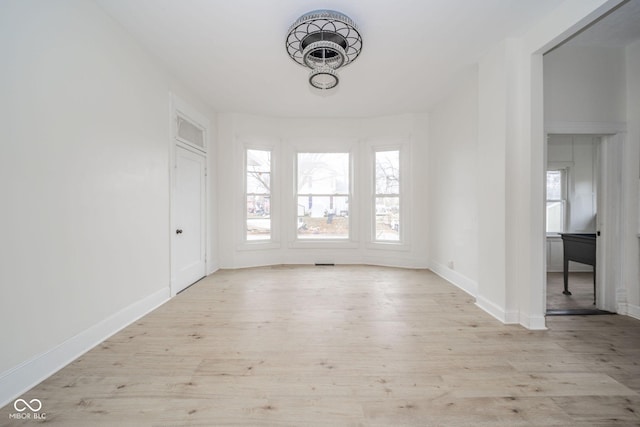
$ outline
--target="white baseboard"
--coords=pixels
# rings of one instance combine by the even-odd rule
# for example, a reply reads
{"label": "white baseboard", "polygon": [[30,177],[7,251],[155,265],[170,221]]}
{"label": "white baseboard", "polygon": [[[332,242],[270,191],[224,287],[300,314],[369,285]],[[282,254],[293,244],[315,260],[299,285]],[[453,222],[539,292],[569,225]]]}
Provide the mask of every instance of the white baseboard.
{"label": "white baseboard", "polygon": [[429,264],[430,270],[469,294],[476,298],[476,305],[483,310],[501,322],[507,324],[515,324],[519,323],[518,313],[514,311],[506,311],[492,302],[478,295],[478,287],[477,283],[456,271],[449,268],[441,263],[432,260]]}
{"label": "white baseboard", "polygon": [[468,293],[476,299],[476,306],[489,314],[502,323],[507,324],[520,324],[527,329],[536,330],[547,330],[544,315],[523,317],[518,311],[510,310],[506,310],[478,294],[478,286],[476,282],[438,262],[432,260],[429,265],[430,270],[451,283]]}
{"label": "white baseboard", "polygon": [[622,303],[618,305],[618,314],[626,315],[634,318],[640,320],[640,306],[635,305],[626,303]]}
{"label": "white baseboard", "polygon": [[547,330],[546,324],[546,320],[544,315],[536,316],[526,315],[528,316],[520,316],[519,323],[524,327],[530,330]]}
{"label": "white baseboard", "polygon": [[473,280],[450,268],[436,261],[429,261],[429,269],[438,275],[474,297],[477,295],[477,283]]}
{"label": "white baseboard", "polygon": [[507,324],[518,323],[518,321],[513,318],[518,315],[515,313],[508,313],[501,307],[481,296],[477,294],[476,299],[476,305],[483,310],[501,322]]}
{"label": "white baseboard", "polygon": [[533,330],[546,330],[546,321],[544,315],[535,316],[529,315],[523,315],[516,310],[505,310],[494,303],[483,297],[478,295],[476,298],[476,306],[477,306],[504,324],[519,324],[528,329]]}
{"label": "white baseboard", "polygon": [[13,368],[0,374],[0,407],[4,407],[15,399],[103,341],[169,300],[170,292],[169,287],[159,290],[114,314],[95,325],[49,350],[28,360]]}

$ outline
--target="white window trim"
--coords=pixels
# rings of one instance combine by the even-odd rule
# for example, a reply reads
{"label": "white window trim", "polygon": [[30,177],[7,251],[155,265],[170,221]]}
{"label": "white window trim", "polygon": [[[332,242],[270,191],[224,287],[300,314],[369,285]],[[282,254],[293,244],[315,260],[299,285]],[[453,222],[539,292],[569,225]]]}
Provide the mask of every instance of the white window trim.
{"label": "white window trim", "polygon": [[[376,210],[378,197],[397,197],[398,199],[400,212],[398,222],[402,225],[402,199],[403,175],[402,166],[400,160],[402,153],[401,147],[396,147],[392,148],[386,147],[373,147],[373,159],[372,170],[373,174],[369,177],[372,181],[372,205],[370,208],[373,212],[372,230],[371,231],[372,235],[371,240],[375,243],[385,243],[397,245],[402,242],[402,238],[403,236],[401,232],[402,226],[399,227],[398,240],[376,239],[377,233],[376,227],[377,225],[377,214]],[[399,169],[400,176],[398,194],[378,194],[376,186],[377,182],[376,171],[376,155],[380,152],[389,152],[393,151],[398,151]]]}
{"label": "white window trim", "polygon": [[[304,143],[299,143],[291,147],[289,154],[292,166],[292,191],[289,205],[291,210],[287,227],[291,234],[289,248],[332,249],[359,248],[358,237],[358,224],[353,222],[351,218],[359,218],[358,198],[355,189],[355,178],[357,174],[357,144],[353,141],[339,141],[333,139],[329,140],[315,140]],[[349,155],[349,237],[342,239],[318,238],[306,238],[302,239],[298,238],[297,225],[298,169],[298,153],[345,153]]]}
{"label": "white window trim", "polygon": [[[242,164],[240,169],[242,174],[241,202],[239,216],[243,219],[240,223],[238,234],[239,235],[238,244],[235,250],[242,251],[263,250],[276,249],[280,248],[280,235],[279,218],[281,217],[280,206],[279,188],[280,182],[280,173],[278,167],[279,148],[277,144],[273,143],[255,142],[245,142],[238,145],[240,151],[237,157],[241,159]],[[246,232],[247,220],[246,204],[247,192],[247,172],[246,168],[247,160],[247,150],[259,150],[271,152],[271,175],[270,180],[271,186],[270,193],[271,207],[270,214],[271,226],[270,239],[258,240],[248,240]]]}
{"label": "white window trim", "polygon": [[[570,170],[571,166],[567,163],[556,163],[552,164],[549,164],[545,173],[545,180],[546,178],[546,172],[555,171],[561,171],[561,187],[562,199],[550,199],[546,197],[546,181],[545,184],[545,209],[548,202],[561,202],[563,207],[562,230],[561,232],[547,232],[546,237],[553,237],[560,236],[561,233],[566,233],[568,228],[569,208],[569,188]],[[545,230],[546,230],[548,218],[545,212]]]}
{"label": "white window trim", "polygon": [[[368,237],[366,244],[367,249],[385,250],[408,251],[412,248],[409,239],[410,234],[407,230],[411,228],[412,224],[411,219],[411,197],[407,197],[411,194],[411,179],[412,173],[411,166],[410,141],[402,141],[395,143],[369,143],[367,146],[367,165],[369,201],[367,207],[369,212]],[[399,197],[400,199],[400,215],[399,220],[400,226],[399,241],[379,240],[375,240],[375,223],[376,219],[375,206],[376,193],[375,182],[375,153],[381,151],[392,151],[398,149],[400,156],[400,176],[401,176]]]}

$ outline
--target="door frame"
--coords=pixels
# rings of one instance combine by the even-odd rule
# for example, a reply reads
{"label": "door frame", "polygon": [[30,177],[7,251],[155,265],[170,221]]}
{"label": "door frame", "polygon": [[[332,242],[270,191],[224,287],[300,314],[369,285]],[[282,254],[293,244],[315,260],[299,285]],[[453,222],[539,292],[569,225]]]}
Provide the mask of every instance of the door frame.
{"label": "door frame", "polygon": [[[622,281],[622,260],[623,242],[621,238],[624,203],[622,195],[622,178],[624,174],[624,161],[623,156],[626,139],[626,123],[592,122],[555,122],[545,125],[544,166],[546,172],[548,138],[549,134],[586,135],[597,135],[602,137],[598,148],[597,181],[598,213],[597,228],[603,235],[597,238],[596,271],[596,300],[598,309],[614,312],[618,312],[618,302],[624,300],[624,289]],[[545,243],[543,258],[543,301],[546,308],[547,285],[546,274],[547,246]],[[546,203],[546,188],[543,195]],[[605,207],[604,212],[599,211],[601,207]],[[546,211],[544,211],[544,220],[546,223]]]}
{"label": "door frame", "polygon": [[[176,280],[174,262],[175,258],[174,253],[176,246],[176,185],[177,151],[178,147],[203,157],[205,166],[204,173],[204,179],[202,191],[204,192],[202,211],[202,220],[201,240],[204,246],[204,266],[203,277],[207,275],[208,250],[210,246],[209,233],[208,209],[210,201],[208,175],[209,157],[208,148],[210,144],[210,122],[206,117],[189,104],[173,93],[170,93],[170,128],[169,149],[169,197],[170,201],[169,236],[170,245],[169,252],[170,258],[169,262],[170,268],[170,296],[173,297],[185,288],[179,288]],[[204,147],[198,147],[185,141],[178,136],[177,122],[179,116],[187,118],[204,131]]]}

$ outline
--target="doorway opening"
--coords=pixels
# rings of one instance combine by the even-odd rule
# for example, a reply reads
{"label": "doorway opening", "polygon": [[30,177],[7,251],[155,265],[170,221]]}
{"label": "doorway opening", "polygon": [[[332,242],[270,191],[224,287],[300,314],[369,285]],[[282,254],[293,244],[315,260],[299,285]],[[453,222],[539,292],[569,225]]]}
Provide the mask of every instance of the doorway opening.
{"label": "doorway opening", "polygon": [[607,135],[596,133],[558,133],[547,134],[546,233],[546,315],[559,315],[609,314],[617,311],[616,290],[620,285],[620,240],[622,201],[621,197],[622,163],[622,138],[621,134]]}

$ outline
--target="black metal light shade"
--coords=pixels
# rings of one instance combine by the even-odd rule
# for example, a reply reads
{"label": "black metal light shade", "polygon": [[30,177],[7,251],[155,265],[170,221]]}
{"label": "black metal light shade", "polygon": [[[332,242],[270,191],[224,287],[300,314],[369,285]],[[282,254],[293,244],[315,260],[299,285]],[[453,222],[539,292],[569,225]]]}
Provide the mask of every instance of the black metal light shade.
{"label": "black metal light shade", "polygon": [[326,90],[336,87],[340,81],[336,70],[353,62],[360,55],[362,48],[362,37],[355,23],[347,16],[339,12],[330,10],[317,10],[302,15],[290,28],[286,40],[286,48],[290,57],[299,64],[312,69],[309,78],[309,82],[315,89]]}

